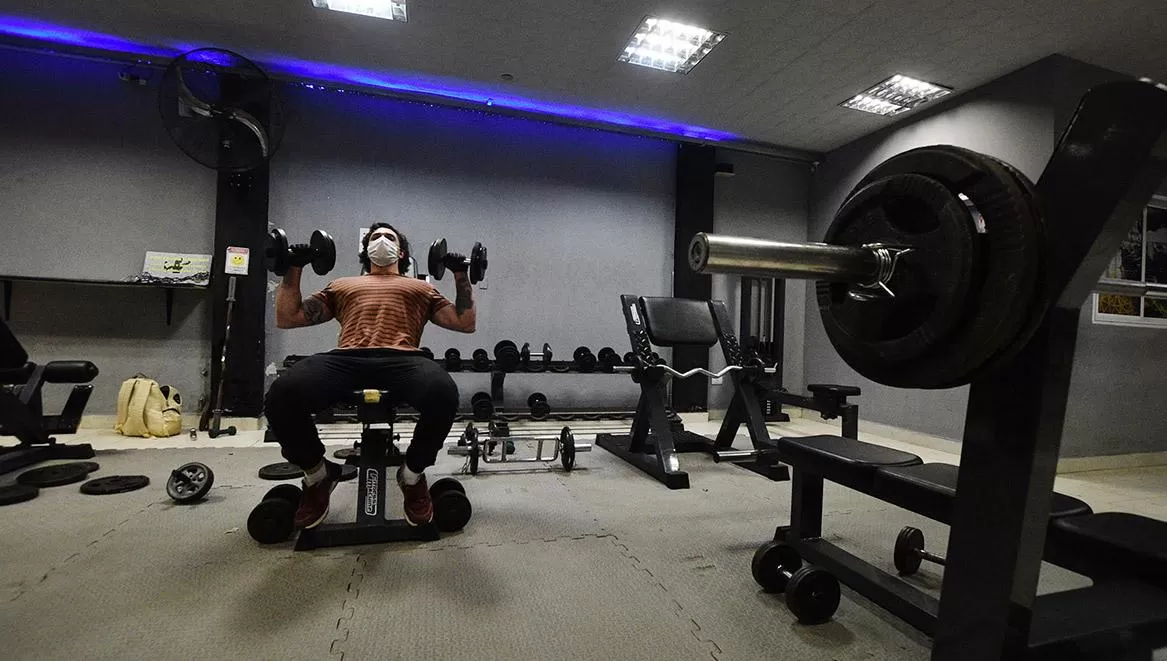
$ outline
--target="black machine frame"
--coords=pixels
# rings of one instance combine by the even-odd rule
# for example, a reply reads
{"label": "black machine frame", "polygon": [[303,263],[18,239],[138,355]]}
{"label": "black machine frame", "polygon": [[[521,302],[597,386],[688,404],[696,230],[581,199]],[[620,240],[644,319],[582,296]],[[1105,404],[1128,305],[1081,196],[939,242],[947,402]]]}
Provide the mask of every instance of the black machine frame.
{"label": "black machine frame", "polygon": [[[681,470],[678,453],[703,452],[715,455],[731,450],[738,425],[746,424],[756,456],[735,463],[776,481],[789,480],[789,468],[777,461],[752,381],[740,371],[730,372],[734,393],[727,418],[717,438],[713,439],[680,429],[669,420],[666,404],[666,387],[671,376],[659,371],[650,371],[638,378],[641,392],[629,435],[597,434],[596,444],[650,475],[671,489],[689,489],[689,474]],[[633,352],[646,364],[653,364],[653,335],[640,296],[626,294],[621,296],[621,303]],[[720,301],[703,301],[713,318],[717,338],[707,344],[719,343],[728,365],[742,365],[742,355],[725,305]]]}
{"label": "black machine frame", "polygon": [[1036,595],[1066,408],[1080,309],[1128,231],[1131,220],[1167,176],[1167,90],[1145,82],[1129,81],[1098,86],[1086,94],[1036,185],[1043,215],[1059,224],[1045,235],[1044,291],[1037,314],[1047,311],[1031,338],[1004,366],[971,382],[941,597],[937,600],[822,538],[822,477],[794,467],[791,525],[778,527],[775,537],[793,547],[805,560],[830,572],[861,594],[933,637],[933,661],[967,661],[1004,658],[1066,658],[1067,650],[1114,643],[1115,632],[1155,638],[1155,645],[1167,644],[1167,594],[1143,584],[1108,581],[1087,588],[1042,596]]}

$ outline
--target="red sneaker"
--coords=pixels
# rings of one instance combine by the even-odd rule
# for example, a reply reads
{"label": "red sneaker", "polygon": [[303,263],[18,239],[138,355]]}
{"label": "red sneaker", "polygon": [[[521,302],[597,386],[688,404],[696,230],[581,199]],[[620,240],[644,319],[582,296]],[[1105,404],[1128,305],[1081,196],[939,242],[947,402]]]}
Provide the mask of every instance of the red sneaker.
{"label": "red sneaker", "polygon": [[404,496],[403,506],[406,522],[410,525],[415,526],[431,523],[433,518],[433,507],[426,479],[423,474],[417,484],[410,486],[403,481],[402,471],[404,466],[398,468],[396,480]]}
{"label": "red sneaker", "polygon": [[330,497],[340,478],[340,466],[326,461],[326,475],[321,481],[313,485],[304,487],[294,519],[294,524],[297,529],[308,529],[316,527],[325,519],[329,511]]}

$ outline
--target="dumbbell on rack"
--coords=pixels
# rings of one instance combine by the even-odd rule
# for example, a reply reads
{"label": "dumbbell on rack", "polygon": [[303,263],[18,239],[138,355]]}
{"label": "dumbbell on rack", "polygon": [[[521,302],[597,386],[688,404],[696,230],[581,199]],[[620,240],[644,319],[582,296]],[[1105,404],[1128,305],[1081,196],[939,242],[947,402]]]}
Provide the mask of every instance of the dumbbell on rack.
{"label": "dumbbell on rack", "polygon": [[623,364],[623,358],[611,347],[602,347],[598,355],[599,363],[608,369]]}
{"label": "dumbbell on rack", "polygon": [[573,356],[574,361],[582,372],[591,372],[595,370],[597,363],[597,358],[587,346],[580,346],[574,351]]}
{"label": "dumbbell on rack", "polygon": [[521,355],[517,345],[512,341],[508,340],[504,340],[497,343],[494,348],[495,363],[497,368],[505,372],[512,372],[517,369],[521,361]]}
{"label": "dumbbell on rack", "polygon": [[490,361],[489,356],[485,349],[478,348],[472,354],[472,358],[473,366],[475,371],[485,372],[490,370]]}
{"label": "dumbbell on rack", "polygon": [[462,367],[462,358],[459,350],[455,348],[450,348],[444,353],[445,365],[446,371],[455,372],[461,371]]}
{"label": "dumbbell on rack", "polygon": [[483,391],[479,391],[472,396],[471,401],[474,420],[482,422],[488,421],[492,417],[494,410],[492,399],[490,394]]}
{"label": "dumbbell on rack", "polygon": [[[541,353],[535,353],[531,352],[529,343],[525,343],[520,351],[520,358],[521,364],[524,370],[533,371],[545,371],[550,365],[553,355],[550,345],[544,342]],[[541,366],[537,369],[533,368],[531,362],[532,357],[541,361]]]}
{"label": "dumbbell on rack", "polygon": [[894,565],[901,576],[915,575],[924,560],[943,566],[946,564],[946,559],[925,550],[924,534],[920,529],[910,526],[905,526],[898,535],[895,543],[893,557]]}
{"label": "dumbbell on rack", "polygon": [[802,624],[818,624],[828,621],[838,608],[841,595],[838,579],[826,570],[810,565],[803,566],[801,557],[795,549],[782,542],[771,541],[758,548],[752,559],[751,568],[754,579],[766,592],[773,593],[784,592],[788,608]]}
{"label": "dumbbell on rack", "polygon": [[532,420],[539,421],[547,419],[551,412],[551,407],[548,402],[546,395],[540,392],[535,392],[530,395],[527,401],[530,408],[530,413]]}

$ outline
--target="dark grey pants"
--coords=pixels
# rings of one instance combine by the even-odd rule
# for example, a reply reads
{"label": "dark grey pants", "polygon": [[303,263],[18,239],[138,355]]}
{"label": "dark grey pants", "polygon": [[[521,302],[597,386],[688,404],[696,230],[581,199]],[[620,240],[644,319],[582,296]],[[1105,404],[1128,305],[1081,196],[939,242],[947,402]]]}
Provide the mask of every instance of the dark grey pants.
{"label": "dark grey pants", "polygon": [[419,354],[385,349],[338,349],[305,358],[294,364],[271,384],[265,400],[266,417],[281,446],[283,456],[290,462],[307,470],[318,464],[326,452],[311,416],[348,397],[354,390],[377,389],[389,392],[394,402],[407,404],[418,411],[419,419],[405,457],[406,466],[418,474],[434,463],[456,416],[459,397],[457,387],[450,375],[437,363]]}

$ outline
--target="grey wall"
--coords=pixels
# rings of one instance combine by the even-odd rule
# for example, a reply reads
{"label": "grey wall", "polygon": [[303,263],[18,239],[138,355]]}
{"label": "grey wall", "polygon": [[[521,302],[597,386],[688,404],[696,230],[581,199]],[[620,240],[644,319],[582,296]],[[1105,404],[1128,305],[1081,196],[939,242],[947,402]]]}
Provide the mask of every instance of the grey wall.
{"label": "grey wall", "polygon": [[[810,172],[810,165],[789,162],[769,157],[722,149],[717,152],[717,161],[734,165],[734,177],[717,177],[715,185],[714,232],[783,241],[805,241],[807,236]],[[776,330],[783,333],[784,348],[783,363],[783,383],[795,390],[801,388],[803,377],[805,299],[806,291],[801,282],[787,282],[786,287],[786,306],[784,310],[784,328]],[[712,298],[725,301],[733,321],[737,323],[740,307],[740,278],[736,276],[712,275]],[[710,411],[726,409],[732,396],[731,385],[710,385],[709,406]],[[725,364],[720,348],[711,352],[710,364],[713,369],[721,369]]]}
{"label": "grey wall", "polygon": [[[466,253],[475,240],[489,248],[488,289],[477,288],[478,332],[467,336],[428,325],[421,342],[439,355],[452,346],[467,356],[478,346],[491,350],[500,339],[551,345],[557,357],[569,359],[576,345],[612,346],[622,353],[630,349],[619,304],[619,294],[670,295],[675,145],[667,142],[352,94],[323,93],[294,87],[288,91],[288,105],[296,117],[272,166],[270,219],[299,241],[317,226],[331,232],[339,244],[338,267],[326,277],[306,276],[302,289],[306,296],[334,277],[357,274],[356,251],[359,228],[379,219],[392,222],[408,236],[423,264],[428,243],[444,235],[453,249]],[[506,377],[506,398],[523,408],[529,392],[545,392],[553,406],[634,406],[639,389],[625,377],[605,375],[514,375]],[[266,348],[273,364],[287,355],[324,351],[336,347],[336,323],[307,329],[279,330],[270,325]],[[465,406],[474,391],[490,389],[488,374],[456,374]],[[435,284],[449,299],[454,297],[453,281],[448,278]]]}
{"label": "grey wall", "polygon": [[[1118,74],[1055,55],[892,127],[831,152],[812,180],[810,238],[822,237],[836,210],[855,183],[873,167],[892,155],[920,145],[947,143],[971,148],[1007,160],[1033,179],[1038,177],[1052,151],[1059,131],[1067,123],[1085,90]],[[1092,325],[1089,308],[1082,315],[1062,451],[1063,456],[1092,456],[1167,449],[1167,421],[1148,415],[1150,399],[1167,385],[1167,377],[1155,367],[1167,359],[1167,335],[1161,330]],[[825,336],[812,295],[806,318],[806,380],[860,384],[862,418],[953,439],[961,438],[968,388],[939,391],[902,390],[885,387],[863,379],[841,361]]]}
{"label": "grey wall", "polygon": [[[0,48],[0,185],[0,220],[5,232],[0,244],[0,275],[119,280],[140,272],[145,250],[209,253],[213,234],[215,174],[190,160],[172,144],[158,118],[154,86],[133,86],[118,80],[119,65]],[[36,282],[14,282],[10,325],[34,360],[91,359],[100,369],[88,413],[114,413],[119,383],[139,371],[177,387],[187,397],[187,411],[193,410],[203,389],[202,371],[208,360],[207,336],[208,311],[203,290],[176,292],[173,326],[166,326],[163,290]],[[53,413],[64,402],[66,387],[46,386],[45,405]]]}

